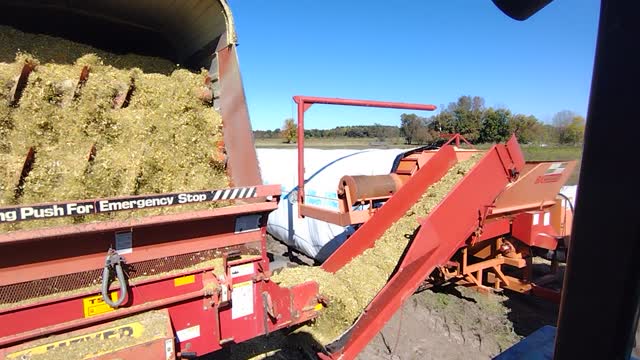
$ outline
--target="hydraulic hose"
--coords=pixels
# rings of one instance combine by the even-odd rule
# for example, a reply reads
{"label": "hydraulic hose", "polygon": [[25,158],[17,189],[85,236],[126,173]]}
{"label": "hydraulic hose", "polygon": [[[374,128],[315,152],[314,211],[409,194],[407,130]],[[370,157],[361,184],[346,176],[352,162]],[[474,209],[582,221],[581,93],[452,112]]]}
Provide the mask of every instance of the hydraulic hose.
{"label": "hydraulic hose", "polygon": [[558,195],[565,199],[569,205],[572,212],[573,214],[574,212],[574,207],[572,201],[565,195],[561,193],[558,193]]}
{"label": "hydraulic hose", "polygon": [[[114,251],[110,250],[106,258],[105,265],[103,270],[101,291],[103,300],[104,302],[113,308],[117,308],[122,305],[126,297],[128,284],[127,284],[122,264],[124,264],[124,259]],[[114,270],[120,286],[119,292],[116,302],[112,301],[109,295],[109,289],[111,282],[111,275],[112,269]]]}

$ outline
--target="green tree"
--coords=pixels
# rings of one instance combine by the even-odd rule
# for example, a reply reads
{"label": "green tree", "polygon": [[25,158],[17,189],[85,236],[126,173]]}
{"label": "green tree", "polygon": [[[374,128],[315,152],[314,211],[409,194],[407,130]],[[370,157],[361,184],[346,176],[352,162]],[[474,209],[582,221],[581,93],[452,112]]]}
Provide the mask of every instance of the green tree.
{"label": "green tree", "polygon": [[443,111],[436,115],[431,118],[430,127],[432,130],[441,133],[456,133],[455,118],[451,112]]}
{"label": "green tree", "polygon": [[542,125],[535,116],[531,115],[516,114],[510,117],[508,124],[509,132],[515,134],[520,143],[530,143],[538,141],[541,141],[544,133]]}
{"label": "green tree", "polygon": [[426,127],[426,119],[418,116],[415,114],[401,114],[401,124],[400,131],[406,142],[409,145],[413,143],[421,130],[421,129]]}
{"label": "green tree", "polygon": [[282,129],[282,131],[280,132],[286,143],[295,143],[297,138],[297,125],[293,119],[291,118],[287,118],[289,119],[285,119]]}
{"label": "green tree", "polygon": [[433,142],[437,135],[425,125],[419,128],[416,133],[414,138],[414,142],[417,144],[428,144],[432,142]]}
{"label": "green tree", "polygon": [[569,144],[574,145],[582,142],[584,136],[585,120],[583,117],[574,112],[568,110],[564,110],[555,114],[552,120],[555,131],[554,137],[555,142],[562,144]]}
{"label": "green tree", "polygon": [[553,143],[557,143],[556,130],[556,129],[553,125],[549,124],[541,124],[540,137],[540,142],[543,143],[548,144]]}
{"label": "green tree", "polygon": [[585,128],[585,119],[581,116],[578,115],[573,117],[568,125],[563,129],[562,135],[560,139],[560,143],[565,144],[570,144],[575,145],[580,143],[583,141]]}
{"label": "green tree", "polygon": [[507,139],[510,135],[509,122],[512,116],[510,110],[501,108],[497,109],[490,108],[485,110],[483,114],[482,126],[480,133],[479,141],[483,143],[492,143],[501,142]]}
{"label": "green tree", "polygon": [[460,96],[456,102],[452,102],[442,111],[437,115],[433,117],[430,126],[432,130],[445,133],[460,133],[472,142],[479,140],[482,127],[483,114],[485,110],[485,102],[483,98],[478,96]]}
{"label": "green tree", "polygon": [[552,123],[555,129],[554,142],[562,144],[567,144],[567,141],[571,142],[570,135],[568,138],[566,133],[569,126],[572,122],[574,118],[579,116],[578,114],[572,111],[568,110],[564,110],[555,114],[552,119]]}

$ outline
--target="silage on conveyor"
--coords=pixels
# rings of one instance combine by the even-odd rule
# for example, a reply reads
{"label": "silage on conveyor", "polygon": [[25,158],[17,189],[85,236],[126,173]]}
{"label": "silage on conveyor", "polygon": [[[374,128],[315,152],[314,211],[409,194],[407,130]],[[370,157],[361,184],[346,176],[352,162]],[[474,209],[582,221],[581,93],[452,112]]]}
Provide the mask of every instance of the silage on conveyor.
{"label": "silage on conveyor", "polygon": [[[71,65],[39,63],[30,75],[18,105],[9,106],[8,97],[24,61],[38,63],[32,56],[19,54],[13,64],[0,64],[0,156],[0,174],[3,178],[3,185],[0,189],[0,206],[158,193],[202,190],[227,187],[229,182],[223,165],[217,161],[216,146],[222,135],[220,114],[197,97],[197,92],[204,82],[206,72],[194,73],[180,69],[168,75],[143,73],[140,69],[119,69],[106,64],[95,54],[84,55]],[[45,227],[113,218],[125,218],[219,206],[214,203],[152,209],[96,216],[43,220],[4,225],[3,231]],[[34,165],[17,193],[16,187],[28,149],[35,149]],[[79,87],[78,82],[84,65],[90,68],[88,80]],[[114,106],[117,98],[128,94],[122,108]]]}
{"label": "silage on conveyor", "polygon": [[442,179],[431,186],[406,214],[389,228],[375,243],[374,247],[367,249],[334,274],[326,272],[319,267],[302,267],[288,268],[273,276],[272,280],[283,286],[292,286],[307,281],[318,281],[321,293],[329,298],[329,304],[320,314],[314,323],[297,330],[310,333],[321,344],[325,345],[333,341],[350,327],[364,309],[384,286],[395,269],[415,231],[419,226],[418,219],[423,218],[431,212],[475,164],[481,156],[477,155],[470,159],[459,163],[452,167]]}

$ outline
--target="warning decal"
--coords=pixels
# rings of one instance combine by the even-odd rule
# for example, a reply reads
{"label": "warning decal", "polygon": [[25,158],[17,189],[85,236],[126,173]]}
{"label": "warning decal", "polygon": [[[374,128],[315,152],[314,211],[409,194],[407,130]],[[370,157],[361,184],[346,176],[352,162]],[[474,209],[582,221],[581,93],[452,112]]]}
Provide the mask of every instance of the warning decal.
{"label": "warning decal", "polygon": [[236,319],[242,317],[252,314],[254,312],[253,308],[254,296],[253,281],[247,281],[233,285],[232,298],[232,319]]}
{"label": "warning decal", "polygon": [[552,163],[542,176],[539,176],[534,183],[538,184],[551,183],[559,181],[568,164],[565,162],[558,162],[556,163]]}
{"label": "warning decal", "polygon": [[[98,315],[116,310],[107,304],[103,301],[102,295],[98,295],[96,296],[88,297],[82,299],[83,303],[84,317],[86,318]],[[111,292],[111,298],[113,302],[117,301],[117,292]]]}
{"label": "warning decal", "polygon": [[567,163],[552,163],[549,167],[545,173],[545,175],[549,175],[562,174],[564,171],[567,165]]}
{"label": "warning decal", "polygon": [[188,276],[184,276],[177,278],[174,279],[174,286],[177,287],[185,285],[194,283],[195,281],[195,275],[186,275]]}

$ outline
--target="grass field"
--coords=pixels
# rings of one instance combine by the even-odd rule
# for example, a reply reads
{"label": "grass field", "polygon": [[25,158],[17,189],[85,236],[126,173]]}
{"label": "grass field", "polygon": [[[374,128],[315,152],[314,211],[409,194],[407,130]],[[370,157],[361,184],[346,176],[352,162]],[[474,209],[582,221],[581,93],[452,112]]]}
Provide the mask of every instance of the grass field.
{"label": "grass field", "polygon": [[526,160],[535,161],[564,160],[578,160],[578,163],[574,171],[565,185],[577,185],[581,163],[582,151],[582,147],[550,147],[526,146],[521,148],[525,155]]}
{"label": "grass field", "polygon": [[[542,147],[535,145],[523,145],[522,149],[525,155],[526,160],[533,161],[547,161],[556,160],[560,161],[571,160],[579,160],[578,164],[572,175],[568,180],[567,185],[576,185],[580,169],[580,161],[582,154],[582,148],[578,146],[550,146]],[[332,139],[320,138],[305,139],[305,147],[309,148],[330,149],[343,149],[388,148],[413,148],[418,145],[409,146],[404,144],[401,138],[393,139],[386,142],[379,142],[375,139],[365,138],[338,138]],[[256,139],[256,148],[295,148],[296,144],[289,144],[283,143],[282,139]],[[491,144],[481,144],[476,147],[483,149],[489,148]]]}

